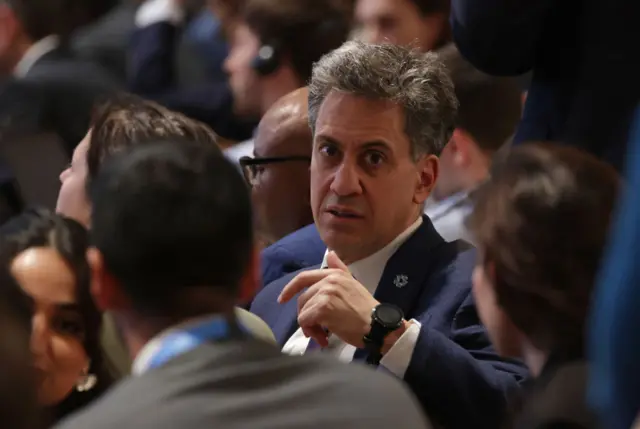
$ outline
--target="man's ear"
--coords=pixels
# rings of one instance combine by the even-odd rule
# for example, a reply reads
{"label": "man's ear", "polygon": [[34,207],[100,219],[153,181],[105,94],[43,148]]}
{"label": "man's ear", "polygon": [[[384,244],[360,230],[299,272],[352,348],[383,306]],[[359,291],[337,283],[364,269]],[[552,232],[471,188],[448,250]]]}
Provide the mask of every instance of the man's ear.
{"label": "man's ear", "polygon": [[91,272],[91,293],[98,308],[103,311],[118,311],[129,307],[129,301],[116,280],[107,270],[104,263],[104,259],[102,253],[96,248],[92,247],[87,250],[87,259]]}
{"label": "man's ear", "polygon": [[435,186],[439,172],[439,159],[434,155],[428,155],[423,157],[417,162],[418,172],[416,189],[414,195],[413,202],[417,204],[423,204],[428,198]]}
{"label": "man's ear", "polygon": [[238,293],[238,304],[242,306],[251,302],[257,292],[258,288],[261,283],[260,256],[260,246],[256,245],[253,252],[245,274],[241,280]]}
{"label": "man's ear", "polygon": [[477,144],[469,133],[459,128],[454,130],[452,138],[449,145],[452,145],[451,159],[453,164],[459,168],[468,168],[473,163],[474,155],[478,150]]}

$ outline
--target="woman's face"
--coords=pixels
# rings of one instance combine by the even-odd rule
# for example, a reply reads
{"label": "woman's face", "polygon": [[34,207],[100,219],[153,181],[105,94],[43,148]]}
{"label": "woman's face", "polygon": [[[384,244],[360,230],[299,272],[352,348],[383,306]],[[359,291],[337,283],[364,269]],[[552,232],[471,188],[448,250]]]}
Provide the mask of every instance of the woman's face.
{"label": "woman's face", "polygon": [[53,248],[35,247],[26,250],[16,256],[11,264],[11,273],[23,290],[32,298],[34,305],[32,326],[31,345],[37,377],[39,401],[44,407],[58,404],[70,394],[89,366],[89,359],[83,345],[85,329],[76,298],[76,281],[73,273],[59,254]]}

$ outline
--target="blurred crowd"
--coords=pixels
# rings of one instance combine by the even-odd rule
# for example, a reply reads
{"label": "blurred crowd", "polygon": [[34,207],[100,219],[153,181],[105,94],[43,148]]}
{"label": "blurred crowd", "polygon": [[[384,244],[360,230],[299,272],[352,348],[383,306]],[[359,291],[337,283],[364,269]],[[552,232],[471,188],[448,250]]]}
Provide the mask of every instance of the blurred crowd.
{"label": "blurred crowd", "polygon": [[10,429],[204,428],[617,429],[640,427],[640,342],[633,333],[640,324],[640,271],[637,257],[640,246],[640,58],[634,47],[640,40],[640,3],[629,0],[505,1],[501,0],[0,0],[0,422]]}

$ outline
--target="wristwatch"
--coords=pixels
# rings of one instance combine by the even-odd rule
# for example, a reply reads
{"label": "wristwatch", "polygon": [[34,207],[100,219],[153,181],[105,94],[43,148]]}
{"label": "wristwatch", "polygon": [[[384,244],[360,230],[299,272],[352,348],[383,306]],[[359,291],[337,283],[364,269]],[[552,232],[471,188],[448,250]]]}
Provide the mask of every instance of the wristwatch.
{"label": "wristwatch", "polygon": [[390,333],[401,327],[403,323],[404,317],[403,311],[397,306],[390,304],[383,303],[376,306],[372,311],[372,315],[371,328],[368,334],[364,334],[363,341],[366,349],[369,353],[367,363],[371,365],[378,365],[382,357],[381,351],[384,344],[385,337]]}

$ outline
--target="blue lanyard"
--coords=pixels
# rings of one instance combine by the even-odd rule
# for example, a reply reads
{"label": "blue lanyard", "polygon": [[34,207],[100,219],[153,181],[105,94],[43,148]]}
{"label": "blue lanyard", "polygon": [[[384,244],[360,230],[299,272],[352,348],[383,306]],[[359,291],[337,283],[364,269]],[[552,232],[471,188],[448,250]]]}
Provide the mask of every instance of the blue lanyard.
{"label": "blue lanyard", "polygon": [[150,369],[157,368],[177,356],[188,352],[206,343],[221,341],[229,339],[234,335],[234,331],[230,326],[227,320],[221,317],[211,319],[194,326],[184,328],[171,333],[161,339],[157,350],[149,361],[147,367]]}

